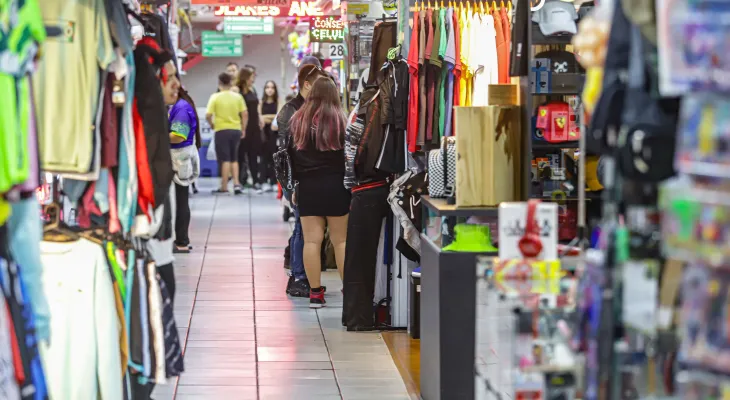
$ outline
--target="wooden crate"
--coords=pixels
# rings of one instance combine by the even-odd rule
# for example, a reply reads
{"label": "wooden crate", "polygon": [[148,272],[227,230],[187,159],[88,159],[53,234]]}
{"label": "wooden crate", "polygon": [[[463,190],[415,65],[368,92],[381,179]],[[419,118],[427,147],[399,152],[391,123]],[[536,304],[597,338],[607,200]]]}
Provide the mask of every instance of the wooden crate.
{"label": "wooden crate", "polygon": [[[460,207],[495,206],[504,201],[520,201],[522,189],[523,149],[523,135],[520,129],[520,108],[516,106],[488,106],[484,107],[454,107],[455,119],[456,146],[458,154],[456,169],[456,205]],[[504,122],[498,128],[500,117]]]}

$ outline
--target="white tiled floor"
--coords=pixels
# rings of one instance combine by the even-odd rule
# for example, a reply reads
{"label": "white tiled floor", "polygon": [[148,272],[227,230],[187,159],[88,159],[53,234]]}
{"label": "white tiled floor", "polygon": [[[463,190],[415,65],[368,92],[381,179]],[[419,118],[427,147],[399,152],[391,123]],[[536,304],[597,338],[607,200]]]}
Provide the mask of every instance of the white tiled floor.
{"label": "white tiled floor", "polygon": [[264,400],[409,399],[403,382],[380,335],[376,333],[347,333],[340,324],[342,303],[340,279],[336,272],[326,272],[322,281],[327,287],[327,307],[317,311],[308,309],[308,299],[291,299],[285,293],[286,278],[282,255],[292,228],[281,219],[281,206],[272,194],[222,195],[210,195],[214,180],[201,180],[199,194],[192,196],[191,238],[194,249],[191,254],[178,256],[175,265],[177,288],[175,303],[176,318],[185,346],[185,372],[179,380],[157,388],[153,396],[155,400],[178,399],[235,400],[258,399]]}

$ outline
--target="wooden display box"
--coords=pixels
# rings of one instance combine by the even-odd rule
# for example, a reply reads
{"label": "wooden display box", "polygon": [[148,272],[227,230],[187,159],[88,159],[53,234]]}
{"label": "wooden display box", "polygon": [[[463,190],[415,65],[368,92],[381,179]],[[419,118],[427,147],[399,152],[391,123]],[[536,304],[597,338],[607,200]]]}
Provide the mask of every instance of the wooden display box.
{"label": "wooden display box", "polygon": [[456,206],[461,207],[494,206],[506,201],[521,201],[523,158],[523,135],[520,129],[520,108],[516,106],[488,106],[484,107],[454,107],[457,157],[456,170]]}

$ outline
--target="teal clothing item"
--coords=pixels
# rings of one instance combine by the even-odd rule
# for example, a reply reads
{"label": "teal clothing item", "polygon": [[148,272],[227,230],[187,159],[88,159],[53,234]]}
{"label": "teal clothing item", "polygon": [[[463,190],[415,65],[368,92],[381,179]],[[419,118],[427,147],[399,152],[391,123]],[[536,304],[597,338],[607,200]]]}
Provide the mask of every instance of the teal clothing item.
{"label": "teal clothing item", "polygon": [[[131,230],[136,212],[138,188],[136,161],[136,150],[132,116],[133,96],[126,96],[122,114],[122,123],[120,124],[119,159],[117,185],[117,200],[118,216],[122,229],[122,234],[127,234]],[[126,78],[126,93],[134,93],[135,75],[135,66],[133,52],[126,55],[125,60],[128,70]]]}
{"label": "teal clothing item", "polygon": [[11,203],[12,213],[8,221],[9,248],[22,273],[20,277],[27,291],[36,325],[36,335],[40,340],[48,341],[50,337],[50,310],[43,286],[43,266],[40,256],[41,252],[40,245],[42,238],[42,224],[40,216],[40,206],[35,196],[26,199]]}
{"label": "teal clothing item", "polygon": [[[450,68],[443,66],[448,64],[442,63],[441,75],[436,79],[440,79],[440,83],[438,86],[437,102],[438,112],[438,133],[439,139],[445,135],[445,119],[446,115],[445,92],[448,77],[451,73],[453,66]],[[448,42],[448,33],[447,28],[451,25],[446,23],[446,18],[447,10],[443,8],[439,10],[438,22],[440,26],[439,32],[440,36],[438,55],[441,60],[445,59]]]}

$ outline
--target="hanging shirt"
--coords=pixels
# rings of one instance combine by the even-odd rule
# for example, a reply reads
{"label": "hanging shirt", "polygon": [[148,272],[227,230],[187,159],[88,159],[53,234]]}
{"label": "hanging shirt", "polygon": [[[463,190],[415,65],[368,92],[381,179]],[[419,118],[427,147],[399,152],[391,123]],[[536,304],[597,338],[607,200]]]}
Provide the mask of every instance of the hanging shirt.
{"label": "hanging shirt", "polygon": [[417,151],[417,144],[419,113],[419,80],[418,78],[420,65],[419,60],[419,48],[420,36],[419,13],[415,13],[413,20],[413,26],[412,33],[407,61],[409,69],[410,81],[408,107],[407,139],[408,147],[408,151],[413,152]]}
{"label": "hanging shirt", "polygon": [[510,55],[511,43],[511,23],[506,10],[503,6],[500,10],[500,17],[502,21],[502,28],[504,32],[504,39],[506,47],[505,53],[507,61],[505,61],[506,68],[507,74],[507,79],[506,83],[510,84],[511,80],[509,74]]}
{"label": "hanging shirt", "polygon": [[103,0],[44,0],[42,11],[45,25],[62,29],[63,35],[46,40],[38,70],[34,77],[34,89],[37,108],[41,161],[44,170],[55,172],[88,173],[91,169],[94,150],[95,119],[99,100],[101,71],[106,70],[115,57]]}
{"label": "hanging shirt", "polygon": [[69,243],[41,242],[41,257],[44,267],[43,275],[44,287],[51,309],[51,337],[49,347],[42,353],[48,379],[50,399],[95,399],[114,400],[123,398],[121,361],[118,332],[120,328],[115,311],[114,289],[102,247],[85,239]]}
{"label": "hanging shirt", "polygon": [[471,78],[471,74],[469,62],[470,52],[470,31],[469,29],[471,17],[467,13],[466,9],[462,8],[460,15],[460,36],[462,40],[461,45],[461,57],[462,71],[459,84],[460,86],[460,99],[459,104],[463,106],[469,106],[469,87],[468,82]]}
{"label": "hanging shirt", "polygon": [[[499,83],[497,58],[496,39],[496,34],[494,26],[494,18],[490,15],[485,15],[480,17],[475,17],[473,21],[472,42],[472,50],[476,55],[475,60],[471,66],[474,75],[473,84],[472,100],[471,106],[484,106],[488,105],[488,85]],[[479,42],[482,47],[481,51],[476,51]]]}
{"label": "hanging shirt", "polygon": [[418,110],[418,132],[417,145],[422,147],[425,143],[426,122],[427,110],[427,102],[426,75],[428,66],[426,64],[426,42],[431,23],[426,19],[427,13],[426,9],[419,12],[419,26],[420,24],[418,61],[419,65],[418,83],[419,87]]}
{"label": "hanging shirt", "polygon": [[452,24],[454,36],[455,63],[453,72],[454,76],[454,82],[453,86],[454,90],[453,95],[453,101],[454,105],[461,105],[460,98],[460,84],[459,84],[462,72],[461,55],[461,40],[460,42],[461,32],[459,18],[459,12],[455,9],[452,14]]}
{"label": "hanging shirt", "polygon": [[[437,115],[438,127],[437,134],[439,139],[444,136],[445,122],[445,113],[446,101],[445,90],[447,82],[447,76],[451,74],[451,70],[454,66],[449,67],[445,61],[446,51],[448,42],[447,15],[447,9],[443,8],[439,10],[440,37],[439,54],[439,58],[443,61],[440,78],[438,85],[438,91],[437,100],[438,110]],[[436,140],[433,141],[437,144]]]}
{"label": "hanging shirt", "polygon": [[[0,109],[0,193],[7,192],[11,187],[23,183],[32,178],[38,162],[35,149],[30,146],[35,144],[35,132],[30,132],[33,116],[30,81],[26,75],[33,70],[33,60],[37,54],[39,45],[46,40],[45,30],[37,0],[29,0],[22,2],[12,1],[10,5],[6,0],[0,7],[0,44],[0,99],[4,100]],[[31,179],[37,184],[37,176]]]}
{"label": "hanging shirt", "polygon": [[443,136],[452,136],[452,123],[454,84],[454,76],[453,72],[456,62],[455,37],[454,33],[456,27],[453,23],[453,9],[449,8],[447,12],[446,19],[447,42],[444,59],[445,69],[444,67],[445,74],[444,103],[444,112],[443,116],[444,124]]}
{"label": "hanging shirt", "polygon": [[505,35],[505,30],[503,24],[504,23],[499,10],[493,10],[491,14],[494,20],[496,43],[498,66],[498,83],[503,84],[509,84],[510,80],[509,73],[509,44],[506,40]]}

